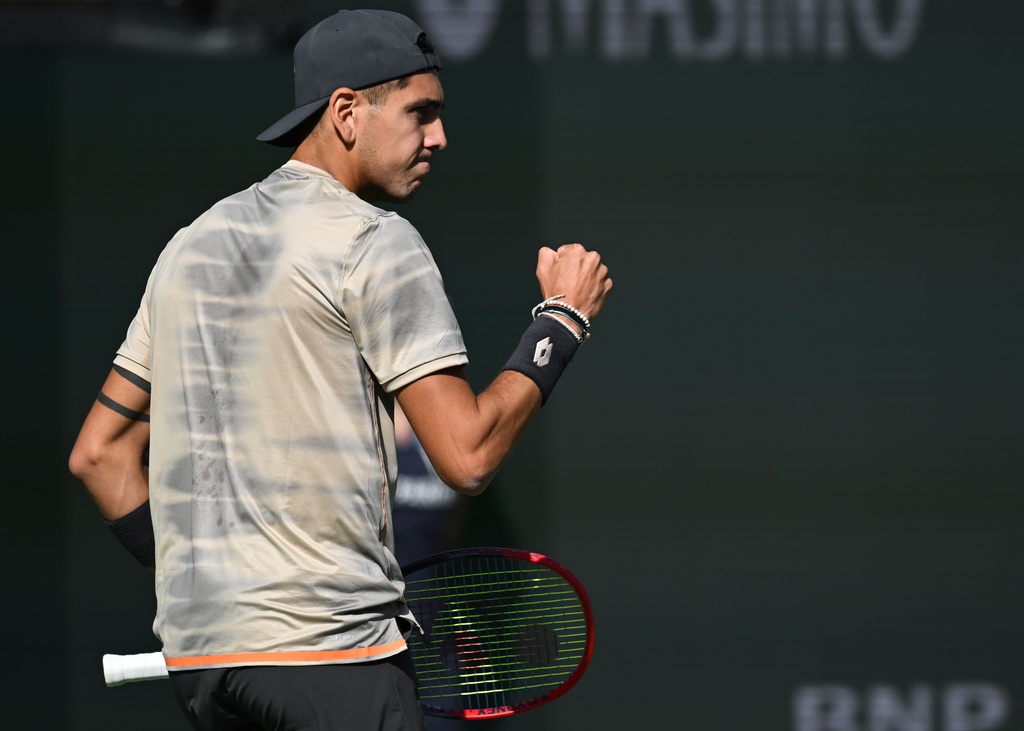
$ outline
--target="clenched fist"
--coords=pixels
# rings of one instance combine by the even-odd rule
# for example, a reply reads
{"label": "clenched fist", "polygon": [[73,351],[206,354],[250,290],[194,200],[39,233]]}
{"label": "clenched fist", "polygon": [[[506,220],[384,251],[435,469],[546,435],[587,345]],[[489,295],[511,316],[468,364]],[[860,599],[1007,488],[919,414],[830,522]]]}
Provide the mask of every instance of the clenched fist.
{"label": "clenched fist", "polygon": [[589,251],[577,243],[560,246],[557,250],[546,247],[540,248],[536,273],[544,300],[563,294],[562,301],[576,308],[591,320],[598,315],[612,286],[612,281],[608,275],[608,269],[596,251]]}

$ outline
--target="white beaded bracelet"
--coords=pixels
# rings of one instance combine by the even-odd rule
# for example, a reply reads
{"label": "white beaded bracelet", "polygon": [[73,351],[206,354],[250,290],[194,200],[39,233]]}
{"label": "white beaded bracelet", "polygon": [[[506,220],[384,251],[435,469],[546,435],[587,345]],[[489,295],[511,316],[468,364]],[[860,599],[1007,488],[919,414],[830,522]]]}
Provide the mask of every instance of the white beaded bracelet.
{"label": "white beaded bracelet", "polygon": [[564,298],[566,294],[559,294],[545,300],[534,307],[532,311],[533,319],[536,319],[543,308],[551,304],[557,300]]}
{"label": "white beaded bracelet", "polygon": [[534,307],[532,313],[535,320],[545,308],[554,307],[564,310],[576,316],[571,318],[579,324],[585,335],[591,326],[590,320],[578,309],[562,300],[566,294],[559,294],[545,300]]}
{"label": "white beaded bracelet", "polygon": [[550,319],[560,324],[570,332],[577,341],[578,345],[582,345],[585,338],[575,331],[571,326],[555,315],[543,312],[537,316]]}
{"label": "white beaded bracelet", "polygon": [[558,300],[548,300],[545,304],[550,307],[554,307],[563,309],[576,315],[582,322],[584,329],[589,330],[591,324],[589,319],[579,310],[566,302]]}

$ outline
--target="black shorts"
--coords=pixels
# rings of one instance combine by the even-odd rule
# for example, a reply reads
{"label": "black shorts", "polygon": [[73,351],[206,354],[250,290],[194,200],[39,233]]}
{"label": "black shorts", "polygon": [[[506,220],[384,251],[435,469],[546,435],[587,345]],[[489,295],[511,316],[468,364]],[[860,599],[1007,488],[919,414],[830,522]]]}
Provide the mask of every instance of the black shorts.
{"label": "black shorts", "polygon": [[365,663],[299,666],[254,666],[171,672],[170,679],[178,702],[193,727],[200,731],[422,731],[425,727],[410,656],[407,651],[395,656]]}

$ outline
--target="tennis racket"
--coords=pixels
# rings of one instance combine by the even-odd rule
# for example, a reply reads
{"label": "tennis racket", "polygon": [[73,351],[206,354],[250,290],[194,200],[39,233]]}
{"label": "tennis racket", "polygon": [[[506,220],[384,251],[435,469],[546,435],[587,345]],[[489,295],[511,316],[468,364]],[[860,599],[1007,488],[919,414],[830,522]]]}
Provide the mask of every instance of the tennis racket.
{"label": "tennis racket", "polygon": [[[506,548],[471,548],[441,553],[404,566],[406,602],[424,629],[422,636],[415,632],[407,641],[419,681],[419,690],[424,713],[435,716],[473,720],[517,714],[557,699],[577,683],[587,669],[593,650],[594,628],[590,602],[580,582],[563,565],[541,554]],[[103,655],[103,667],[107,686],[168,676],[161,652],[136,655]]]}

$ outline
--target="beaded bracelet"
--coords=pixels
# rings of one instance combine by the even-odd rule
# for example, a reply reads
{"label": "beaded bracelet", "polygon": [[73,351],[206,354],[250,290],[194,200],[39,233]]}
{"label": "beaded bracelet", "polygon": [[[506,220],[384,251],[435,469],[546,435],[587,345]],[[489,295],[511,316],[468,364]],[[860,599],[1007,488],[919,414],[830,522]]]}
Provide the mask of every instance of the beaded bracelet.
{"label": "beaded bracelet", "polygon": [[576,316],[585,330],[589,330],[591,325],[590,321],[581,311],[569,304],[559,299],[553,299],[545,302],[545,308],[554,307],[564,310]]}
{"label": "beaded bracelet", "polygon": [[588,338],[591,325],[590,321],[581,311],[561,299],[565,297],[565,294],[559,294],[545,300],[534,307],[532,312],[534,319],[546,312],[559,315],[568,319],[575,323],[582,330],[582,336],[584,340]]}
{"label": "beaded bracelet", "polygon": [[556,317],[561,321],[568,321],[574,323],[579,329],[585,340],[589,333],[589,327],[581,318],[566,310],[552,307],[545,307],[539,315],[551,317]]}
{"label": "beaded bracelet", "polygon": [[533,318],[536,319],[543,308],[548,305],[555,301],[559,300],[565,297],[565,294],[560,294],[551,297],[545,300],[534,307],[532,311]]}
{"label": "beaded bracelet", "polygon": [[546,311],[539,313],[538,317],[543,317],[548,318],[557,322],[568,331],[569,331],[580,345],[584,342],[584,336],[579,334],[570,326],[565,322],[553,314]]}

